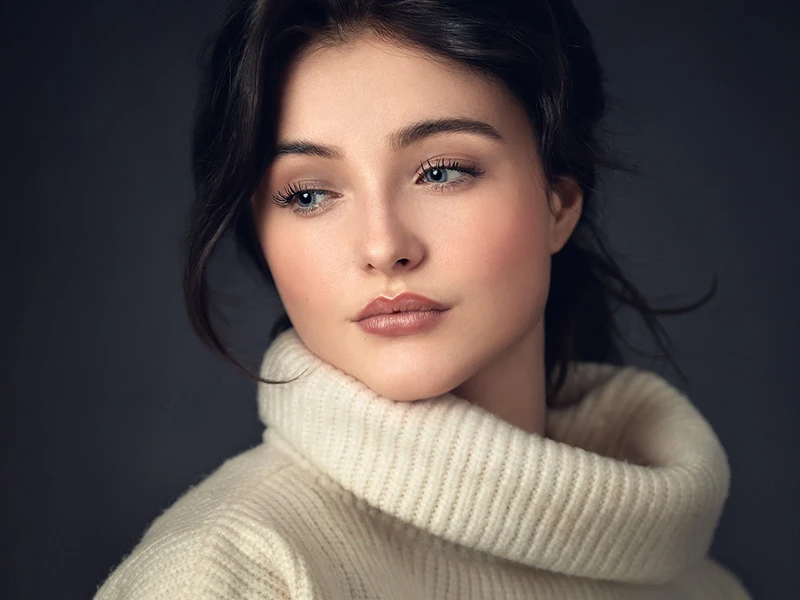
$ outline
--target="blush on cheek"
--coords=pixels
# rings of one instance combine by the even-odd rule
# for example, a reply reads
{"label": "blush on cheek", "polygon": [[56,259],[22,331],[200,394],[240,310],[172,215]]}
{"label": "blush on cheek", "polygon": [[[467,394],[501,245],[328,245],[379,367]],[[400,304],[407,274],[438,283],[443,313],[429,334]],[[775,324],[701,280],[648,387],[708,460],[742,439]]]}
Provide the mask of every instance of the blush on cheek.
{"label": "blush on cheek", "polygon": [[280,235],[266,236],[265,256],[279,294],[286,310],[291,314],[296,307],[302,304],[304,283],[308,280],[309,275],[305,272],[308,268],[308,260],[303,257],[301,253],[293,251],[293,244],[286,243],[290,240],[281,239]]}
{"label": "blush on cheek", "polygon": [[534,317],[530,311],[537,311],[546,301],[548,291],[550,270],[550,257],[546,224],[542,222],[539,214],[528,211],[514,219],[490,219],[485,222],[480,236],[475,236],[474,243],[469,245],[469,269],[480,282],[475,283],[483,288],[493,297],[492,304],[500,304],[505,315],[526,321]]}
{"label": "blush on cheek", "polygon": [[527,266],[532,268],[544,259],[549,259],[549,252],[547,227],[538,213],[532,210],[522,211],[509,210],[502,218],[487,216],[474,231],[475,235],[471,236],[468,247],[473,248],[470,252],[472,259],[480,265],[480,269],[487,269],[493,271],[516,271]]}
{"label": "blush on cheek", "polygon": [[266,255],[278,291],[285,308],[296,323],[312,320],[319,318],[327,313],[326,307],[330,306],[333,299],[337,298],[337,275],[340,271],[337,261],[342,259],[324,251],[324,247],[314,241],[282,232],[267,240]]}

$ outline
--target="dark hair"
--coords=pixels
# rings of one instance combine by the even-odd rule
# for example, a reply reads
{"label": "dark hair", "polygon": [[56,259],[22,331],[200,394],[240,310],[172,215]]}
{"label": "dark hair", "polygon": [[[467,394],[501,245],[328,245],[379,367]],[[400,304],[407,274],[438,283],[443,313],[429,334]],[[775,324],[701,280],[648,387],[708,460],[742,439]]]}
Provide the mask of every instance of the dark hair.
{"label": "dark hair", "polygon": [[[334,44],[365,31],[421,49],[502,83],[525,109],[534,129],[548,183],[560,176],[574,176],[583,191],[583,211],[568,243],[552,257],[550,289],[545,312],[545,363],[548,402],[559,392],[571,361],[593,361],[624,364],[616,337],[636,351],[621,335],[612,316],[623,303],[641,314],[661,350],[685,380],[669,351],[670,338],[656,317],[692,311],[714,297],[717,276],[708,295],[690,306],[655,309],[623,274],[604,244],[594,219],[597,211],[594,200],[598,171],[603,168],[637,172],[635,168],[611,157],[598,140],[598,125],[607,108],[602,72],[589,31],[570,0],[260,0],[234,0],[225,7],[221,27],[206,41],[201,56],[204,76],[194,121],[192,165],[196,195],[190,214],[185,243],[183,283],[190,321],[202,340],[248,376],[266,383],[277,383],[255,376],[234,358],[213,326],[207,265],[222,238],[229,233],[273,289],[274,283],[256,234],[250,200],[272,158],[281,80],[289,61],[310,44]],[[284,312],[271,329],[270,340],[292,325]]]}

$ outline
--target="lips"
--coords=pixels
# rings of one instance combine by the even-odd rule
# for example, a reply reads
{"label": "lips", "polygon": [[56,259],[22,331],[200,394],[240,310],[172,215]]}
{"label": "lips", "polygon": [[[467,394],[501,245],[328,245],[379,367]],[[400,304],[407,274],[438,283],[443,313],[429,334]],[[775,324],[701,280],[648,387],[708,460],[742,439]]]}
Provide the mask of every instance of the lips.
{"label": "lips", "polygon": [[360,321],[364,319],[375,315],[388,314],[399,312],[445,311],[447,307],[431,299],[421,295],[409,292],[404,292],[391,299],[381,296],[377,297],[368,303],[355,318],[355,321]]}

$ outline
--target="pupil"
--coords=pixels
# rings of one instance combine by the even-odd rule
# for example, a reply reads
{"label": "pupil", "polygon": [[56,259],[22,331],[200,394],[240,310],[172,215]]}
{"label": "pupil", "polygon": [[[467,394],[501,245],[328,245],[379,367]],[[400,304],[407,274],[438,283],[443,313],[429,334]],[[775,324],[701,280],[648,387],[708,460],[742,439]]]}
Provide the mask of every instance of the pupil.
{"label": "pupil", "polygon": [[436,181],[437,181],[441,180],[442,176],[442,171],[439,169],[434,169],[431,173],[434,177]]}

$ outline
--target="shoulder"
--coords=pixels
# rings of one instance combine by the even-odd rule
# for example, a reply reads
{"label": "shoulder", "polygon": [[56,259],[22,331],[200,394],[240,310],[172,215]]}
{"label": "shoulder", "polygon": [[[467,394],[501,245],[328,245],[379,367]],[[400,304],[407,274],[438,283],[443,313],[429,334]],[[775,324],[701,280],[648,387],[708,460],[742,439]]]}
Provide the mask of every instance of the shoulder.
{"label": "shoulder", "polygon": [[312,475],[293,458],[272,444],[261,444],[226,461],[215,471],[187,491],[170,507],[152,522],[137,545],[114,570],[98,590],[94,600],[129,600],[234,599],[249,597],[288,599],[303,590],[290,590],[286,575],[293,572],[295,584],[308,578],[297,577],[304,568],[304,561],[292,536],[287,534],[286,527],[304,518],[292,501],[293,492],[313,484]]}
{"label": "shoulder", "polygon": [[706,556],[697,566],[676,581],[676,587],[682,598],[696,598],[704,600],[751,600],[751,595],[740,579],[730,570],[710,556]]}

